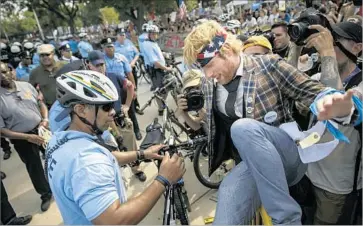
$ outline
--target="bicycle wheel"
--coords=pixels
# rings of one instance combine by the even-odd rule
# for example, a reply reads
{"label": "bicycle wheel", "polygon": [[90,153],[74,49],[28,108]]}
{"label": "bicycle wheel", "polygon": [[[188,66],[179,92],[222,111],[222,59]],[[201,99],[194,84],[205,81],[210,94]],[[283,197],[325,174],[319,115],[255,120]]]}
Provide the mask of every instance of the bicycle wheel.
{"label": "bicycle wheel", "polygon": [[175,208],[177,215],[177,217],[180,221],[181,225],[189,225],[189,220],[188,215],[186,209],[187,209],[186,206],[182,192],[181,187],[175,187],[174,192],[174,202]]}
{"label": "bicycle wheel", "polygon": [[232,160],[230,160],[223,162],[219,168],[215,171],[213,173],[210,177],[209,174],[209,160],[207,148],[207,143],[198,146],[194,155],[193,164],[194,171],[197,178],[201,183],[202,184],[207,187],[213,189],[218,189],[220,185],[220,184],[225,176],[233,167]]}
{"label": "bicycle wheel", "polygon": [[148,72],[147,73],[145,69],[143,70],[145,70],[143,74],[143,76],[145,80],[148,84],[151,84],[151,78]]}
{"label": "bicycle wheel", "polygon": [[143,72],[141,68],[141,64],[138,60],[135,65],[136,74],[137,78],[140,78],[141,77]]}

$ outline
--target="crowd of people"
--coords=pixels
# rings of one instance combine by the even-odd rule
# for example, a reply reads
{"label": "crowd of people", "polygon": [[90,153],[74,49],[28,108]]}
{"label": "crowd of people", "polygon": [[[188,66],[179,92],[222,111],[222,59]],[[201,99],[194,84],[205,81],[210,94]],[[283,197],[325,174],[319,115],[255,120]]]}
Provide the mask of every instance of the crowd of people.
{"label": "crowd of people", "polygon": [[[353,3],[342,5],[332,2],[325,6],[320,6],[308,11],[300,4],[290,10],[280,10],[274,5],[262,5],[256,10],[247,9],[239,19],[221,15],[213,20],[206,17],[193,22],[184,41],[183,61],[187,69],[182,78],[188,85],[177,99],[177,112],[191,130],[203,130],[208,139],[209,172],[213,172],[226,160],[233,159],[236,165],[224,178],[219,188],[214,224],[249,224],[260,206],[264,207],[274,224],[349,224],[361,222],[361,174],[362,98],[363,94],[361,66],[357,60],[362,54],[362,16],[354,15]],[[131,24],[104,35],[97,45],[91,44],[90,36],[84,33],[57,41],[43,42],[1,43],[1,62],[0,113],[1,146],[4,160],[11,158],[11,144],[25,166],[35,190],[40,195],[42,211],[47,211],[54,198],[65,224],[137,224],[149,213],[168,186],[177,182],[185,172],[184,159],[177,155],[160,156],[159,151],[165,145],[157,144],[143,151],[138,148],[136,141],[143,138],[137,116],[142,114],[138,99],[137,64],[144,64],[152,80],[151,92],[163,87],[163,79],[174,69],[166,64],[165,56],[157,42],[161,29],[153,23],[145,23],[138,35]],[[138,168],[141,162],[149,159],[161,159],[162,163],[154,181],[137,197],[128,200],[120,166],[129,165],[134,175],[142,182],[146,181],[146,174]],[[18,217],[8,199],[5,187],[1,181],[1,223],[12,225],[23,225],[31,222],[32,216]],[[309,34],[299,43],[288,34],[292,23],[309,16],[318,16],[329,22],[329,27],[319,24],[309,24],[300,35]],[[189,112],[185,92],[194,89],[201,90],[205,99],[204,107],[195,112]],[[267,24],[269,28],[261,35],[244,32],[244,28],[262,27]],[[158,101],[158,113],[162,116],[165,105]],[[41,135],[45,129],[53,134],[51,138]],[[1,172],[1,180],[6,178],[6,172]],[[168,92],[161,95],[166,100]],[[44,168],[41,158],[45,160]]]}

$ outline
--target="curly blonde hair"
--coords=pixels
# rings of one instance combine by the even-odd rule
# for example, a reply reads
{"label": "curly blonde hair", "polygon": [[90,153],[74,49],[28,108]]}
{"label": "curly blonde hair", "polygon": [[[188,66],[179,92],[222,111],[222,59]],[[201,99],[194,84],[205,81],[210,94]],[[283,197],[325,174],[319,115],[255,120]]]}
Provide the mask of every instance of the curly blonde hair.
{"label": "curly blonde hair", "polygon": [[[205,46],[209,44],[216,35],[217,33],[221,32],[226,33],[225,29],[217,22],[212,20],[209,20],[197,26],[192,32],[188,34],[184,41],[183,55],[185,64],[191,66],[197,60],[197,56]],[[227,43],[235,54],[239,54],[242,49],[242,42],[233,35],[227,32],[227,38],[225,44]],[[224,44],[220,50],[220,53],[223,57],[226,48]]]}

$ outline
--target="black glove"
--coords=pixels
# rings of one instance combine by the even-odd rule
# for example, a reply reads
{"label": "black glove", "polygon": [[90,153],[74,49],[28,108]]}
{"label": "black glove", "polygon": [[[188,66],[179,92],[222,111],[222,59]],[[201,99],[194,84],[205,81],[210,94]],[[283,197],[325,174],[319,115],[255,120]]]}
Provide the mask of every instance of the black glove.
{"label": "black glove", "polygon": [[118,145],[118,147],[120,151],[125,151],[126,153],[127,149],[124,145],[123,142],[123,137],[121,136],[119,136],[115,138]]}

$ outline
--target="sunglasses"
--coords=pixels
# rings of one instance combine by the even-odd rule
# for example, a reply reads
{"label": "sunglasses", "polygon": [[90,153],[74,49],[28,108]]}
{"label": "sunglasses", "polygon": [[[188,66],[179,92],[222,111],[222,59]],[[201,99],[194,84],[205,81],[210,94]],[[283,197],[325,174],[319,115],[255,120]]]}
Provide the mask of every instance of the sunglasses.
{"label": "sunglasses", "polygon": [[48,53],[50,54],[40,54],[40,57],[48,57],[52,54]]}
{"label": "sunglasses", "polygon": [[33,58],[24,58],[27,60],[31,60]]}
{"label": "sunglasses", "polygon": [[102,63],[98,63],[100,64],[96,64],[95,67],[100,68],[98,67],[102,67],[106,64]]}
{"label": "sunglasses", "polygon": [[96,105],[101,108],[102,108],[103,111],[108,112],[110,112],[113,108],[114,110],[115,105],[114,107],[114,103],[107,103],[109,104],[100,105]]}

